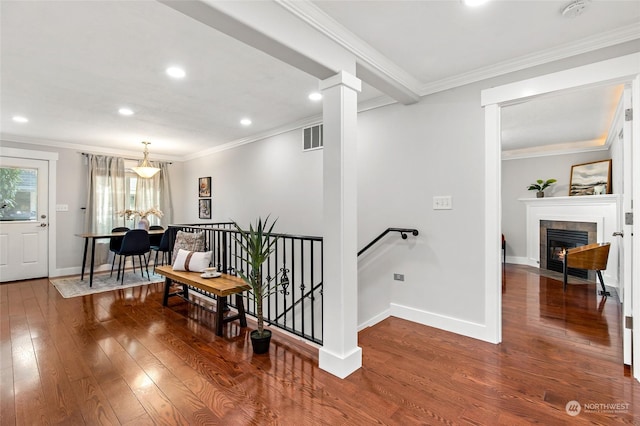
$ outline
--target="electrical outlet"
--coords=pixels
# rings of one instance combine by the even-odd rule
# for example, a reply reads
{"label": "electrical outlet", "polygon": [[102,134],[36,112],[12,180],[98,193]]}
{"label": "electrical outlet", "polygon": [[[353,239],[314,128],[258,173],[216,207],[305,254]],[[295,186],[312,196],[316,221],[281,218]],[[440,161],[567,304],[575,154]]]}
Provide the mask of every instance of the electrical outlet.
{"label": "electrical outlet", "polygon": [[404,274],[394,273],[394,280],[399,281],[404,281]]}
{"label": "electrical outlet", "polygon": [[433,199],[433,209],[436,210],[447,210],[452,209],[452,197],[450,196],[434,196]]}

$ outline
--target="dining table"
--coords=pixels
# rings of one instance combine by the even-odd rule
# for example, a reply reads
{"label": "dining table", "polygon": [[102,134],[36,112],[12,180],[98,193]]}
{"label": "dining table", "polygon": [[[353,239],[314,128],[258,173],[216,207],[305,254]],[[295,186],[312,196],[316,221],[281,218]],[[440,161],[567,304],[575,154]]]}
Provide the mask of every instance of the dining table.
{"label": "dining table", "polygon": [[[74,235],[85,239],[83,254],[81,276],[81,281],[84,280],[85,269],[88,249],[89,241],[91,241],[91,255],[89,271],[89,286],[92,287],[94,272],[95,246],[97,239],[106,239],[114,237],[122,237],[129,231],[122,231],[118,232],[106,231],[108,232],[82,233]],[[166,231],[163,229],[156,230],[148,230],[149,235],[161,235]]]}

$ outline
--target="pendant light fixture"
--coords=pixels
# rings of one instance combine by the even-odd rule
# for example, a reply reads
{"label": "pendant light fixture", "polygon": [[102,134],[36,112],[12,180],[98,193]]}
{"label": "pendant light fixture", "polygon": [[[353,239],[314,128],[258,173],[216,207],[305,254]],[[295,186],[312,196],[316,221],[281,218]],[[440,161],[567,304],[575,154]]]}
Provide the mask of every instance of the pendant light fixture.
{"label": "pendant light fixture", "polygon": [[141,163],[137,167],[133,167],[132,170],[136,173],[143,178],[151,178],[160,171],[160,169],[152,166],[149,162],[148,157],[148,146],[150,142],[144,141],[141,143],[145,145],[144,152],[144,157]]}

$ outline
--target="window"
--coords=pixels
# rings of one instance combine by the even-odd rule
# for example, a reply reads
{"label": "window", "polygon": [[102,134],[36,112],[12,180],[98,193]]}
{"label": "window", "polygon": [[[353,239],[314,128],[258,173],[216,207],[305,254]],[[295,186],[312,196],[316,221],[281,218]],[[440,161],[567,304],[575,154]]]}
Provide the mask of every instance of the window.
{"label": "window", "polygon": [[15,168],[0,168],[0,220],[5,221],[35,220],[37,216],[37,169]]}
{"label": "window", "polygon": [[[120,158],[89,154],[84,154],[87,156],[91,186],[88,191],[87,208],[85,226],[86,232],[107,232],[117,226],[137,227],[139,220],[139,215],[124,215],[126,210],[141,212],[156,208],[164,213],[163,217],[166,222],[170,223],[172,219],[170,187],[166,170],[166,163],[160,163],[161,172],[149,179],[140,178],[131,168],[137,166],[137,161]],[[148,218],[152,225],[159,225],[161,219],[151,214]]]}
{"label": "window", "polygon": [[[137,186],[138,176],[134,171],[133,173],[132,167],[137,166],[137,162],[130,162],[133,164],[129,164],[129,161],[125,161],[125,210],[136,210],[136,192]],[[137,218],[132,218],[128,220],[125,217],[124,222],[124,226],[131,228],[135,228],[136,224]]]}

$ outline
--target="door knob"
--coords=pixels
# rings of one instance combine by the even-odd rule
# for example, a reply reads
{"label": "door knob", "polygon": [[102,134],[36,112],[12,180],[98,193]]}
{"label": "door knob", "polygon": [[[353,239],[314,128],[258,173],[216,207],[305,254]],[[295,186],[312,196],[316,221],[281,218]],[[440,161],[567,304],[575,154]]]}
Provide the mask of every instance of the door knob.
{"label": "door knob", "polygon": [[611,235],[613,236],[617,236],[624,237],[624,233],[621,231],[617,232],[615,232]]}

